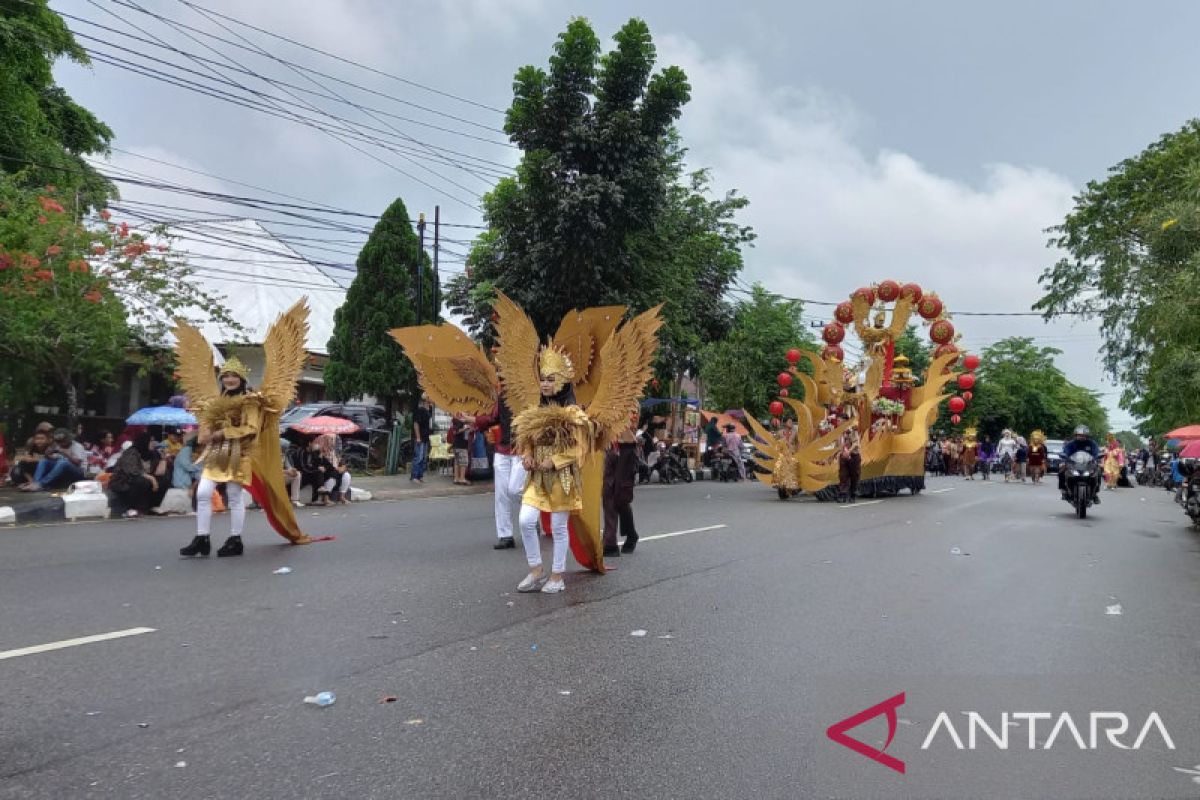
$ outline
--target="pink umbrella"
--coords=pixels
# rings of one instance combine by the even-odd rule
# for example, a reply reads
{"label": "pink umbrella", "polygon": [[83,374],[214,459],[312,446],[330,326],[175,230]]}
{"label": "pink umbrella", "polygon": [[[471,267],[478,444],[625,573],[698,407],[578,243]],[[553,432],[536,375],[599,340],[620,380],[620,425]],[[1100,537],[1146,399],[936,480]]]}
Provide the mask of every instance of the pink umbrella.
{"label": "pink umbrella", "polygon": [[343,435],[359,431],[360,427],[352,421],[332,416],[313,416],[292,424],[290,428],[301,433],[319,435],[328,434]]}
{"label": "pink umbrella", "polygon": [[1192,441],[1185,445],[1179,454],[1181,458],[1200,458],[1200,440]]}

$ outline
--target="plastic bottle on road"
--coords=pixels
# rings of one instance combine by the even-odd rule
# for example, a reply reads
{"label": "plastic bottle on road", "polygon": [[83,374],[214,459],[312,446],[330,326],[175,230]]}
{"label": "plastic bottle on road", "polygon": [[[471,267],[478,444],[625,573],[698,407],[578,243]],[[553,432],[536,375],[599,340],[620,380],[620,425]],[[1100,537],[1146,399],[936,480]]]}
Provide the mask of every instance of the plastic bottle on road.
{"label": "plastic bottle on road", "polygon": [[334,693],[326,691],[321,692],[314,696],[309,696],[304,698],[305,703],[316,705],[320,707],[327,707],[333,705],[336,699]]}

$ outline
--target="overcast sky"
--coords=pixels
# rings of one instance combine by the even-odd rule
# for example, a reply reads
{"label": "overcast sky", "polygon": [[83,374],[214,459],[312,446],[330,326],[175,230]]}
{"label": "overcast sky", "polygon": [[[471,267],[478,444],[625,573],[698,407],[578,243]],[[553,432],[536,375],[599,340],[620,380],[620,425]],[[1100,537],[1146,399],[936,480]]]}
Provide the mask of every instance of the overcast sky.
{"label": "overcast sky", "polygon": [[[1200,4],[1189,2],[795,2],[725,3],[688,1],[559,3],[548,0],[436,0],[419,4],[363,0],[199,0],[198,4],[310,46],[296,47],[220,18],[227,31],[181,0],[53,0],[53,8],[129,35],[68,19],[85,46],[116,59],[214,87],[220,78],[245,88],[217,87],[253,99],[271,93],[273,108],[333,126],[375,126],[390,149],[360,141],[355,148],[323,132],[99,63],[89,70],[60,65],[56,74],[70,93],[111,125],[117,135],[113,166],[192,187],[262,197],[264,192],[145,160],[146,156],[344,209],[378,213],[399,195],[413,214],[439,206],[446,223],[479,224],[478,196],[520,154],[503,143],[501,112],[511,100],[511,77],[521,64],[545,65],[555,38],[573,15],[588,17],[605,43],[630,15],[648,20],[663,64],[683,66],[694,90],[679,126],[693,167],[711,167],[716,189],[736,188],[752,200],[743,218],[759,233],[744,278],[789,296],[838,301],[860,284],[892,277],[938,290],[952,311],[1026,311],[1039,295],[1037,276],[1054,258],[1042,230],[1062,219],[1077,188],[1199,112]],[[1027,335],[1065,351],[1059,362],[1072,380],[1102,392],[1116,426],[1131,424],[1097,364],[1098,330],[1092,325],[960,316],[954,321],[972,349],[1008,335]],[[272,230],[320,240],[308,253],[339,263],[353,263],[354,234],[278,226]],[[220,213],[272,216],[126,185],[126,198]],[[300,70],[167,23],[182,23],[309,68]],[[472,229],[450,229],[444,267],[452,272]],[[395,76],[380,75],[319,55],[315,47]],[[370,94],[307,71],[314,69],[385,95]],[[194,75],[147,60],[149,56],[177,63]],[[829,312],[812,305],[806,311],[817,321]],[[370,117],[339,98],[376,109]],[[257,75],[300,88],[267,85]]]}

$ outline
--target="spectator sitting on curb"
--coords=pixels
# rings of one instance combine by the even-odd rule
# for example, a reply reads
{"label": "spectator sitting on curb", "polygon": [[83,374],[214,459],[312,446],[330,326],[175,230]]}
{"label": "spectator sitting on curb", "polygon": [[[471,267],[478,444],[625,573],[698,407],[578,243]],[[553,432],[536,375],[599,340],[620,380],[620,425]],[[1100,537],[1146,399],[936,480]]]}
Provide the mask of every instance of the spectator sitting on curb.
{"label": "spectator sitting on curb", "polygon": [[50,436],[38,429],[27,442],[25,452],[14,459],[14,463],[10,476],[11,484],[21,489],[32,484],[35,472],[50,445]]}
{"label": "spectator sitting on curb", "polygon": [[53,442],[35,469],[33,481],[25,486],[21,487],[22,491],[34,492],[68,485],[85,478],[85,470],[87,462],[87,453],[82,444],[75,441],[69,430],[61,428],[54,431]]}

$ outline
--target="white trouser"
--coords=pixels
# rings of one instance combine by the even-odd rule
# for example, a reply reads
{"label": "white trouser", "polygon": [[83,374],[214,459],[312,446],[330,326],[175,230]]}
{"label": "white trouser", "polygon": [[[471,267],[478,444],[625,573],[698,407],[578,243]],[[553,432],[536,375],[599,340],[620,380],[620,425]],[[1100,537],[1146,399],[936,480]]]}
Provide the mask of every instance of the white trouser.
{"label": "white trouser", "polygon": [[287,481],[290,495],[293,502],[298,504],[302,478],[298,470],[295,475],[289,478],[284,477]]}
{"label": "white trouser", "polygon": [[494,483],[495,493],[494,502],[497,538],[513,538],[513,519],[515,512],[519,509],[526,479],[526,472],[519,456],[501,454],[497,453],[494,457]]}
{"label": "white trouser", "polygon": [[349,491],[351,483],[351,472],[348,470],[341,475],[339,489],[343,496]]}
{"label": "white trouser", "polygon": [[[529,505],[521,505],[519,521],[523,544],[529,566],[536,567],[542,565],[542,560],[538,538],[541,510]],[[553,542],[553,557],[552,572],[556,574],[564,573],[568,543],[568,527],[569,511],[551,512],[551,526]]]}
{"label": "white trouser", "polygon": [[[202,477],[199,483],[196,496],[197,502],[197,534],[201,536],[209,536],[212,513],[212,496],[217,484],[210,479]],[[240,536],[244,527],[245,511],[243,487],[235,482],[227,482],[226,491],[231,519],[231,536]]]}

